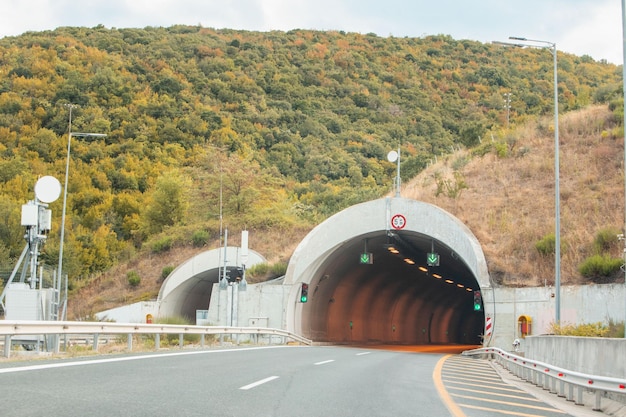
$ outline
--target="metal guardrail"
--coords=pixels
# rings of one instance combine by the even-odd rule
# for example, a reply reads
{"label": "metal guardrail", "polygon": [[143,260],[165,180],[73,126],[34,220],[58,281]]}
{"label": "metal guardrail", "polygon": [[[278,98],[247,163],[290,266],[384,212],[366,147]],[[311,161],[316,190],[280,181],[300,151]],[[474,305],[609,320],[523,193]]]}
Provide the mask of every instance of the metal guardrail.
{"label": "metal guardrail", "polygon": [[[0,337],[4,335],[4,356],[9,358],[12,340],[20,340],[21,336],[51,335],[55,336],[64,335],[78,335],[82,334],[93,335],[93,342],[94,350],[98,350],[98,335],[121,335],[150,334],[155,335],[155,350],[160,348],[160,334],[179,334],[181,348],[184,335],[240,335],[244,334],[256,336],[260,335],[277,336],[311,346],[312,341],[299,335],[280,329],[257,327],[200,326],[190,325],[124,323],[106,322],[45,321],[0,321]],[[128,337],[128,349],[132,350],[132,337]],[[58,343],[55,343],[55,352],[58,352]],[[204,336],[200,339],[204,343]]]}
{"label": "metal guardrail", "polygon": [[[463,356],[484,355],[492,358],[509,371],[521,379],[541,387],[549,392],[573,402],[578,405],[584,405],[583,394],[585,390],[595,393],[595,400],[594,411],[601,411],[601,397],[606,392],[626,394],[626,380],[616,378],[585,374],[557,367],[541,362],[522,357],[498,348],[480,348],[462,352]],[[576,397],[573,395],[576,390]]]}

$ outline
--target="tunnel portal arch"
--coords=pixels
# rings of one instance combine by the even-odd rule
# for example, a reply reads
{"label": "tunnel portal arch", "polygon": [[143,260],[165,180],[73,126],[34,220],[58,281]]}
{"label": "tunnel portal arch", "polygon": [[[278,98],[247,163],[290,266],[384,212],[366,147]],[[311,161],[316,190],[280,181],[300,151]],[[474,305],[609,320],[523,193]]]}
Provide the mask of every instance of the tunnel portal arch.
{"label": "tunnel portal arch", "polygon": [[[341,343],[388,343],[411,344],[450,343],[481,344],[485,318],[485,305],[478,311],[474,311],[474,292],[489,288],[489,276],[486,261],[479,242],[466,225],[449,213],[431,204],[404,198],[385,198],[355,205],[331,217],[313,229],[297,247],[289,262],[284,283],[291,286],[286,315],[285,328],[320,342]],[[309,284],[309,298],[307,303],[299,303],[301,283]],[[430,252],[439,256],[439,266],[428,265],[427,257]],[[372,253],[374,262],[362,264],[359,257],[364,253]],[[397,253],[389,252],[392,247],[398,249]]]}
{"label": "tunnel portal arch", "polygon": [[[244,263],[242,255],[242,248],[229,246],[202,252],[187,260],[172,271],[161,286],[157,300],[159,307],[159,317],[186,317],[194,322],[196,318],[196,311],[208,309],[214,284],[219,282],[221,268],[241,267]],[[249,267],[266,262],[265,258],[257,252],[249,249],[245,266]]]}

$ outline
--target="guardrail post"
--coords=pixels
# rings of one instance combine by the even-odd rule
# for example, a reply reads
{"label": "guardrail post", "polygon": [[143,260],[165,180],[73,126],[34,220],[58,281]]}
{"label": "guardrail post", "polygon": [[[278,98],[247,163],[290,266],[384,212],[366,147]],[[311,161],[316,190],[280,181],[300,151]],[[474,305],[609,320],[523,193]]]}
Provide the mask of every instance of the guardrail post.
{"label": "guardrail post", "polygon": [[582,386],[578,386],[578,392],[577,399],[575,402],[576,405],[584,405],[583,394],[583,388]]}
{"label": "guardrail post", "polygon": [[11,335],[5,335],[4,348],[4,357],[8,358],[10,357],[11,343]]}
{"label": "guardrail post", "polygon": [[94,334],[93,337],[93,350],[96,351],[98,350],[98,342],[99,334]]}
{"label": "guardrail post", "polygon": [[555,394],[557,393],[556,386],[557,380],[556,378],[551,376],[550,378],[551,386],[549,390],[550,393]]}
{"label": "guardrail post", "polygon": [[572,383],[568,383],[568,393],[565,400],[574,402],[574,386]]}
{"label": "guardrail post", "polygon": [[205,335],[203,334],[201,335],[200,344],[201,348],[204,349],[205,345]]}
{"label": "guardrail post", "polygon": [[128,334],[127,345],[127,350],[130,352],[132,352],[133,346],[133,342],[132,337],[133,337],[132,333],[130,333]]}
{"label": "guardrail post", "polygon": [[179,335],[179,347],[182,349],[184,345],[184,335],[185,334],[181,333]]}
{"label": "guardrail post", "polygon": [[559,380],[559,389],[557,395],[559,397],[565,397],[565,383],[563,380]]}
{"label": "guardrail post", "polygon": [[601,397],[602,391],[600,390],[595,390],[595,407],[591,409],[594,411],[601,411]]}
{"label": "guardrail post", "polygon": [[160,335],[161,334],[157,333],[155,335],[155,350],[159,350],[160,348]]}

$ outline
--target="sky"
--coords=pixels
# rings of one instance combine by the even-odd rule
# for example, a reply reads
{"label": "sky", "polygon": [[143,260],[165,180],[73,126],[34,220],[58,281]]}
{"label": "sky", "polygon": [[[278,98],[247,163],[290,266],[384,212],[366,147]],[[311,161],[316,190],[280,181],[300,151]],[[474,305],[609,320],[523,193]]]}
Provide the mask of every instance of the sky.
{"label": "sky", "polygon": [[616,64],[623,64],[622,6],[620,0],[357,0],[73,0],[2,0],[0,7],[0,37],[19,35],[29,31],[51,30],[63,26],[93,27],[101,24],[108,28],[122,28],[167,27],[180,24],[199,25],[209,28],[261,31],[302,29],[323,30],[340,30],[365,34],[372,33],[385,37],[418,37],[443,34],[458,40],[467,39],[487,43],[494,41],[508,41],[509,35],[555,43],[558,50],[581,56],[586,55]]}

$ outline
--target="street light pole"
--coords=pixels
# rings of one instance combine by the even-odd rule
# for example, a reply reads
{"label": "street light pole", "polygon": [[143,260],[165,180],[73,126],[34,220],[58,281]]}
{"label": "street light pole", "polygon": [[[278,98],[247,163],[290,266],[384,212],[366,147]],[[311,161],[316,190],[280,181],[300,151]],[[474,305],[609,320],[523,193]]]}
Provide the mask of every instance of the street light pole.
{"label": "street light pole", "polygon": [[72,137],[106,137],[106,134],[90,133],[72,132],[72,110],[80,106],[71,103],[63,105],[69,108],[68,137],[65,175],[63,193],[63,199],[62,214],[60,236],[58,270],[58,278],[60,283],[62,275],[63,259],[65,224],[67,201],[69,169],[70,163],[71,141]]}
{"label": "street light pole", "polygon": [[78,105],[70,104],[65,105],[69,110],[68,137],[66,161],[65,178],[64,180],[62,214],[59,251],[58,270],[58,278],[60,283],[62,275],[64,240],[66,209],[67,199],[68,177],[69,172],[70,156],[72,132],[72,110]]}
{"label": "street light pole", "polygon": [[509,44],[501,42],[496,42],[499,44],[521,47],[531,47],[544,49],[548,49],[553,56],[554,88],[554,141],[555,155],[554,159],[555,179],[555,294],[555,321],[557,325],[560,324],[561,308],[560,290],[561,284],[560,223],[560,177],[559,146],[559,127],[558,116],[559,112],[558,97],[557,55],[556,43],[542,40],[538,40],[521,37],[511,37],[508,39],[525,42],[521,44]]}

